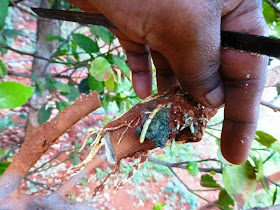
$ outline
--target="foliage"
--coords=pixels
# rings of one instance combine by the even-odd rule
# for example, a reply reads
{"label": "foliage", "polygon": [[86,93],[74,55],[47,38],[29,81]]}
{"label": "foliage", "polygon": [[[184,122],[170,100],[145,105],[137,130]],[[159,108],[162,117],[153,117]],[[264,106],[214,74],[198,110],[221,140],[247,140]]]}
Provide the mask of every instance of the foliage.
{"label": "foliage", "polygon": [[163,207],[167,205],[165,204],[157,203],[153,206],[153,210],[163,210]]}
{"label": "foliage", "polygon": [[210,174],[206,174],[201,176],[200,185],[204,187],[211,188],[218,188],[222,187],[215,181],[217,180],[214,180],[213,176],[209,175]]}
{"label": "foliage", "polygon": [[21,106],[26,103],[27,99],[31,97],[34,91],[32,87],[26,86],[22,84],[15,82],[7,82],[9,81],[0,83],[0,109],[9,108],[15,108]]}
{"label": "foliage", "polygon": [[[46,89],[49,93],[48,100],[38,112],[38,121],[41,125],[48,120],[53,113],[63,110],[82,94],[87,94],[95,89],[100,95],[104,111],[118,115],[127,110],[140,101],[132,89],[131,76],[124,52],[116,42],[115,37],[109,30],[101,26],[85,26],[75,25],[70,27],[67,33],[61,33],[60,37],[49,34],[46,38],[46,42],[58,41],[58,47],[52,56],[45,59],[51,64],[56,64],[59,68],[42,78],[32,74],[27,69],[29,84],[33,84],[34,88],[19,83],[8,81],[11,71],[4,58],[0,60],[0,108],[10,109],[24,105],[33,94],[41,95]],[[197,153],[192,151],[192,144],[180,145],[174,145],[163,150],[165,154],[157,155],[157,159],[171,163],[188,161],[183,165],[194,180],[200,180],[200,185],[211,190],[219,190],[218,204],[220,208],[231,209],[235,204],[242,205],[248,201],[247,205],[251,207],[251,199],[262,200],[254,193],[257,183],[261,182],[265,191],[264,195],[272,206],[279,201],[279,185],[274,182],[272,187],[268,185],[265,168],[272,162],[279,162],[280,145],[279,140],[271,135],[262,131],[257,131],[254,144],[261,148],[250,153],[250,160],[240,166],[229,165],[222,157],[219,148],[218,153],[218,164],[211,164],[206,160],[202,165],[200,157]],[[162,191],[168,194],[175,201],[164,204],[157,203],[152,209],[162,209],[166,204],[166,209],[174,207],[179,203],[183,204],[187,203],[194,209],[199,206],[197,198],[175,179],[169,169],[165,166],[149,162],[146,162],[143,167],[133,176],[132,180],[137,186],[149,182],[156,183],[165,177],[169,178],[168,183]],[[0,0],[0,53],[4,56],[8,51],[7,47],[12,47],[13,40],[26,36],[25,32],[7,26],[7,17],[9,4],[9,0]],[[280,14],[264,0],[263,5],[264,15],[268,25],[270,36],[280,38]],[[16,125],[10,113],[0,120],[0,133]],[[77,141],[68,159],[74,166],[81,162],[78,151],[81,146]],[[52,0],[52,7],[58,9],[79,10],[66,1]],[[96,178],[101,182],[111,171],[110,167],[104,170],[96,168]],[[125,175],[130,173],[134,164],[121,162],[120,171]],[[220,132],[211,130],[210,134],[216,139],[219,147],[219,138]],[[0,176],[10,163],[0,162]],[[88,178],[81,180],[81,185],[88,185]],[[202,174],[200,169],[205,169],[205,165],[209,166],[208,171]],[[36,190],[34,184],[30,184],[30,193]],[[219,175],[220,171],[215,171],[214,166],[222,171],[222,181]],[[69,195],[69,199],[76,199],[76,194]],[[24,54],[26,49],[16,49]],[[273,2],[279,5],[279,0]],[[215,123],[221,122],[220,118]],[[36,53],[31,51],[31,55]],[[156,90],[154,81],[154,91]]]}
{"label": "foliage", "polygon": [[225,188],[228,194],[242,206],[246,203],[249,198],[254,191],[256,187],[257,183],[257,179],[255,171],[255,169],[248,160],[247,162],[241,165],[225,165],[224,169],[223,170],[223,182],[225,186]]}

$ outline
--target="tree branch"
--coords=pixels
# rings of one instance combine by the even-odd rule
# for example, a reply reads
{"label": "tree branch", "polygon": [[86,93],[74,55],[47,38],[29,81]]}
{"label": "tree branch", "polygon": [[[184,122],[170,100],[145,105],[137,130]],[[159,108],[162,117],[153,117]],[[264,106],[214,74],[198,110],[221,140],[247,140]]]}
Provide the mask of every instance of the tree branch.
{"label": "tree branch", "polygon": [[261,99],[261,104],[264,106],[268,107],[274,110],[274,112],[276,112],[280,111],[280,107],[279,107],[275,105],[271,102],[266,101],[262,100]]}
{"label": "tree branch", "polygon": [[7,169],[0,179],[0,201],[11,195],[12,193],[16,191],[21,181],[26,174],[29,170],[37,161],[42,155],[65,131],[82,118],[86,116],[90,113],[102,105],[98,97],[98,93],[94,91],[88,95],[84,96],[77,100],[73,104],[62,111],[55,117],[50,121],[45,123],[38,127],[32,136],[23,143],[20,151],[11,164]]}

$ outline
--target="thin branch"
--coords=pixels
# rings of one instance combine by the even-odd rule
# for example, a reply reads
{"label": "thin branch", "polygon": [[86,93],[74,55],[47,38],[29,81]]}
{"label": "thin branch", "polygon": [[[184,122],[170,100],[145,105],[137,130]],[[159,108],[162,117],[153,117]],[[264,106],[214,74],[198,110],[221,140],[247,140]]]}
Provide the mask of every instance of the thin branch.
{"label": "thin branch", "polygon": [[216,127],[214,126],[221,125],[223,122],[223,120],[217,123],[213,124],[206,125],[208,126],[206,127]]}
{"label": "thin branch", "polygon": [[25,180],[31,182],[33,184],[41,187],[44,188],[46,187],[46,184],[38,182],[36,182],[32,180],[27,177],[24,177]]}
{"label": "thin branch", "polygon": [[11,147],[7,153],[7,154],[2,157],[1,156],[0,162],[1,162],[7,159],[10,155],[10,154],[14,152],[18,147],[19,146],[15,145]]}
{"label": "thin branch", "polygon": [[217,159],[213,158],[208,158],[210,159],[196,160],[186,161],[175,163],[173,163],[173,165],[177,165],[186,164],[192,162],[198,162],[196,163],[202,162],[215,161],[220,163],[221,161]]}
{"label": "thin branch", "polygon": [[37,17],[36,13],[32,12],[34,11],[29,11],[21,7],[16,3],[14,1],[10,0],[9,3],[10,1],[10,5],[11,5],[19,9],[19,10],[24,12],[34,17]]}
{"label": "thin branch", "polygon": [[68,65],[72,63],[62,62],[60,62],[53,60],[43,57],[39,56],[34,53],[34,54],[18,50],[3,44],[0,44],[0,48],[2,48],[10,50],[19,54],[24,55],[30,56],[35,58],[44,60],[49,62],[50,63],[55,63]]}
{"label": "thin branch", "polygon": [[72,31],[71,32],[67,37],[58,47],[50,57],[50,59],[53,59],[55,56],[64,45],[68,43],[70,38],[78,29],[82,27],[80,24],[78,27],[77,27]]}
{"label": "thin branch", "polygon": [[264,164],[273,157],[276,153],[274,150],[263,162],[263,164]]}
{"label": "thin branch", "polygon": [[217,204],[210,201],[198,194],[187,186],[181,179],[173,169],[173,164],[168,163],[151,157],[148,157],[148,161],[162,165],[166,166],[181,183],[182,184],[183,184],[186,189],[191,193],[195,195],[205,201],[214,206],[216,206],[220,208],[224,208],[223,207]]}
{"label": "thin branch", "polygon": [[276,12],[280,14],[280,9],[277,5],[277,4],[270,0],[265,0],[271,7],[275,9]]}
{"label": "thin branch", "polygon": [[193,194],[205,201],[210,204],[219,208],[223,209],[223,207],[217,204],[212,202],[198,194],[192,190],[184,183],[173,169],[173,168],[168,167],[169,169],[173,174],[188,191]]}
{"label": "thin branch", "polygon": [[274,112],[279,112],[280,111],[280,107],[277,106],[272,103],[267,101],[261,100],[261,104],[264,106],[268,107],[274,110]]}
{"label": "thin branch", "polygon": [[267,177],[265,177],[265,179],[273,184],[278,187],[280,187],[280,184],[277,183],[273,181]]}
{"label": "thin branch", "polygon": [[40,166],[32,171],[29,171],[28,175],[32,174],[33,173],[40,172],[42,171],[38,171],[46,165],[50,163],[54,160],[56,159],[62,154],[72,150],[72,149],[70,150],[65,150],[61,151],[52,158],[44,163]]}
{"label": "thin branch", "polygon": [[202,192],[213,191],[217,191],[224,190],[224,188],[213,188],[209,189],[203,189],[193,190],[191,191],[198,192]]}
{"label": "thin branch", "polygon": [[49,59],[44,57],[38,56],[34,54],[26,52],[21,51],[8,46],[3,44],[0,44],[0,47],[6,49],[10,50],[22,55],[26,55],[36,58],[48,61],[50,61]]}

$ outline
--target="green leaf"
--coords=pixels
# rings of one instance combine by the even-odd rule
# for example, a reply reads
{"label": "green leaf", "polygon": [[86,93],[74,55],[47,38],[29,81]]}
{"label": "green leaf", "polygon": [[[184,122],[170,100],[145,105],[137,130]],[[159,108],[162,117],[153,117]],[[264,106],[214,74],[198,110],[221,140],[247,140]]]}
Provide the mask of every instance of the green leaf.
{"label": "green leaf", "polygon": [[91,33],[95,35],[104,41],[104,43],[108,44],[112,43],[113,39],[114,39],[114,37],[113,33],[112,33],[106,28],[102,26],[100,26],[94,25],[96,26],[91,26]]}
{"label": "green leaf", "polygon": [[99,57],[95,59],[91,62],[91,63],[90,67],[89,72],[91,76],[95,77],[96,80],[100,81],[104,81],[108,80],[111,74],[112,69],[110,63],[103,57]]}
{"label": "green leaf", "polygon": [[234,201],[228,194],[226,190],[221,190],[219,194],[219,199],[217,203],[218,205],[223,206],[225,210],[227,210],[234,209],[230,207],[234,207]]}
{"label": "green leaf", "polygon": [[57,83],[57,79],[56,81],[53,77],[50,76],[47,76],[45,79],[45,84],[47,88],[50,92],[52,92],[56,90],[55,84]]}
{"label": "green leaf", "polygon": [[60,82],[56,81],[56,83],[54,85],[55,88],[61,90],[61,92],[66,93],[70,93],[71,91],[70,86],[67,84]]}
{"label": "green leaf", "polygon": [[72,153],[69,155],[69,160],[71,161],[72,165],[77,165],[81,162],[80,157],[76,151]]}
{"label": "green leaf", "polygon": [[9,4],[9,0],[1,0],[0,3],[0,30],[3,29],[4,25],[5,25],[5,21],[8,11]]}
{"label": "green leaf", "polygon": [[276,201],[277,197],[277,194],[278,188],[276,185],[276,188],[273,194],[272,205],[274,205]]}
{"label": "green leaf", "polygon": [[153,210],[163,210],[163,207],[167,205],[166,204],[162,204],[157,202],[153,207]]}
{"label": "green leaf", "polygon": [[[5,38],[1,36],[0,37],[0,44],[1,44],[5,46],[9,45],[8,44]],[[7,49],[3,48],[0,47],[0,53],[3,55],[7,53],[9,51]]]}
{"label": "green leaf", "polygon": [[0,176],[3,174],[10,164],[9,162],[0,162]]}
{"label": "green leaf", "polygon": [[32,95],[34,91],[33,87],[27,86],[24,85],[20,83],[7,81],[8,82],[4,82],[0,83],[0,108],[4,109],[15,108],[21,106],[26,103],[26,102]]}
{"label": "green leaf", "polygon": [[86,78],[82,80],[78,86],[78,88],[80,93],[84,93],[88,94],[90,91],[89,84],[89,80],[90,79]]}
{"label": "green leaf", "polygon": [[22,35],[22,32],[18,30],[10,29],[4,29],[2,32],[2,36],[12,37],[16,37],[17,36]]}
{"label": "green leaf", "polygon": [[39,78],[37,75],[32,75],[31,78],[32,76],[32,80],[35,84],[35,93],[39,94],[40,95],[41,95],[43,90],[45,89],[45,85],[44,84]]}
{"label": "green leaf", "polygon": [[55,102],[56,106],[56,108],[60,111],[64,110],[64,109],[70,105],[70,103],[63,101],[59,101],[61,102]]}
{"label": "green leaf", "polygon": [[70,89],[70,92],[68,93],[61,93],[61,95],[65,96],[68,100],[73,101],[80,96],[80,94],[79,89],[74,86],[73,85],[69,83],[68,85]]}
{"label": "green leaf", "polygon": [[260,154],[258,152],[259,156],[258,158],[254,156],[251,155],[250,157],[252,158],[256,166],[257,170],[257,180],[258,182],[261,181],[263,187],[268,195],[269,195],[269,189],[265,178],[263,165],[263,161]]}
{"label": "green leaf", "polygon": [[276,88],[277,92],[277,95],[280,95],[280,87],[278,87]]}
{"label": "green leaf", "polygon": [[191,174],[197,176],[199,173],[198,166],[197,168],[197,163],[195,162],[191,162],[187,164],[186,168],[189,172]]}
{"label": "green leaf", "polygon": [[38,115],[38,121],[40,125],[46,122],[48,122],[46,121],[50,118],[51,114],[51,109],[49,106],[46,110],[46,106],[45,105],[39,110]]}
{"label": "green leaf", "polygon": [[90,90],[93,90],[91,91],[96,90],[99,94],[100,92],[100,94],[104,92],[104,82],[100,81],[97,81],[94,77],[89,75],[88,79],[88,83]]}
{"label": "green leaf", "polygon": [[206,174],[201,176],[200,185],[204,187],[211,188],[218,188],[222,187],[215,181],[217,180],[214,180],[213,176],[209,175],[210,174]]}
{"label": "green leaf", "polygon": [[130,69],[127,64],[126,64],[124,60],[123,60],[118,56],[110,54],[111,55],[109,55],[106,57],[111,64],[114,64],[120,68],[120,69],[124,74],[127,78],[130,78]]}
{"label": "green leaf", "polygon": [[115,85],[114,78],[112,74],[109,79],[104,82],[105,86],[109,92],[110,92],[114,91]]}
{"label": "green leaf", "polygon": [[226,190],[229,195],[242,207],[247,201],[255,190],[257,183],[257,179],[255,171],[255,168],[251,165],[249,161],[245,161],[247,162],[241,165],[226,165],[224,166],[222,176],[223,174],[223,182]]}
{"label": "green leaf", "polygon": [[82,34],[74,34],[72,35],[74,40],[78,45],[80,47],[86,52],[90,54],[92,53],[96,53],[99,52],[99,48],[96,42],[93,41],[93,40]]}
{"label": "green leaf", "polygon": [[83,186],[87,186],[89,183],[89,179],[87,178],[83,178],[81,181],[81,185]]}
{"label": "green leaf", "polygon": [[0,59],[0,78],[4,78],[8,71],[8,70],[4,62]]}
{"label": "green leaf", "polygon": [[55,41],[64,42],[65,40],[65,39],[59,36],[51,35],[53,34],[49,34],[46,36],[46,40],[47,42],[50,41]]}
{"label": "green leaf", "polygon": [[267,147],[268,148],[270,148],[279,153],[280,153],[280,142],[275,138],[273,136],[262,131],[257,131],[256,133],[255,140],[256,140],[261,144]]}
{"label": "green leaf", "polygon": [[269,24],[270,24],[277,20],[277,18],[274,8],[271,7],[267,2],[263,1],[263,13],[266,21],[268,25]]}

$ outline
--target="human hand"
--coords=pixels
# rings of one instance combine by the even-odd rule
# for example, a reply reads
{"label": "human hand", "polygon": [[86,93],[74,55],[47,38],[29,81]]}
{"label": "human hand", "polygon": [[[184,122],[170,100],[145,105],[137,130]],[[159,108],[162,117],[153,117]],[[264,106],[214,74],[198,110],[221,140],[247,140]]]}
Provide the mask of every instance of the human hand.
{"label": "human hand", "polygon": [[70,0],[86,12],[102,13],[116,25],[119,30],[114,30],[126,52],[128,60],[132,73],[133,86],[138,96],[144,98],[151,94],[152,86],[152,71],[150,57],[151,55],[157,70],[157,83],[159,91],[163,91],[178,83],[201,104],[208,107],[217,107],[225,103],[225,114],[221,142],[222,154],[230,163],[241,164],[247,159],[255,132],[258,116],[258,109],[266,77],[267,56],[255,56],[248,53],[232,50],[220,49],[220,29],[263,35],[265,31],[265,24],[262,12],[262,0],[222,0],[208,1],[202,0],[192,1],[188,0],[180,1],[172,1],[166,0],[154,1],[120,0],[116,1],[110,0],[90,0],[84,1]]}

